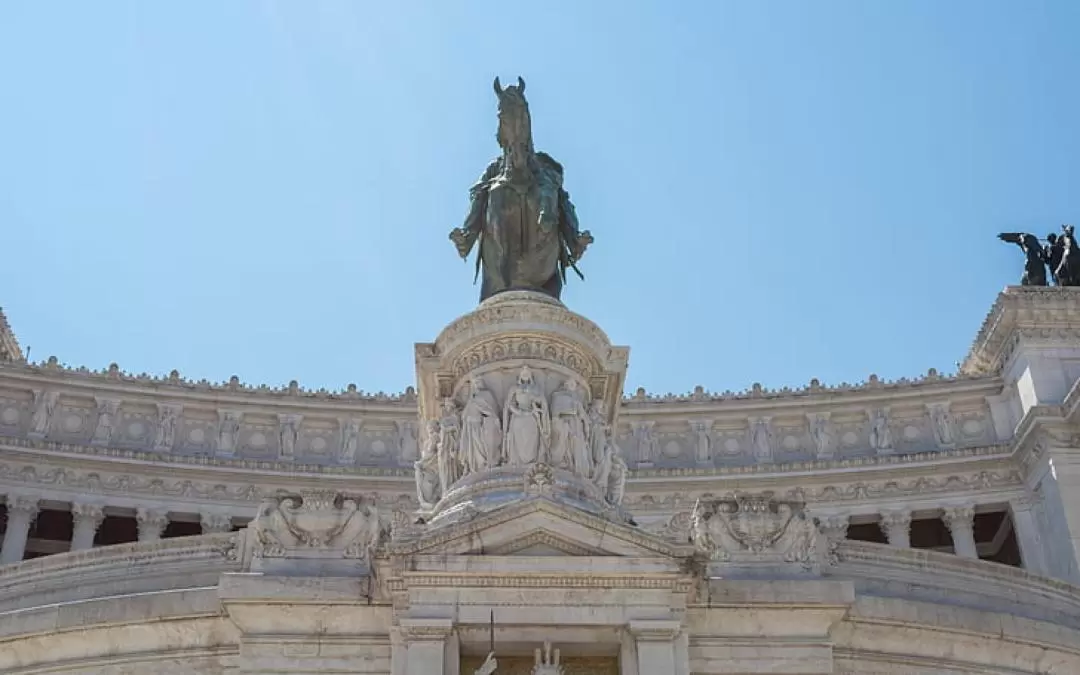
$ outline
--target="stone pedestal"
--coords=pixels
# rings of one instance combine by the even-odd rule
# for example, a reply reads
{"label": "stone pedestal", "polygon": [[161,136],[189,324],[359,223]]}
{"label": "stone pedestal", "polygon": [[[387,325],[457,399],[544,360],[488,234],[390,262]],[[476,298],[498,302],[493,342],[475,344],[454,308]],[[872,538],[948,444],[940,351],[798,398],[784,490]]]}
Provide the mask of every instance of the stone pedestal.
{"label": "stone pedestal", "polygon": [[687,624],[692,637],[688,643],[692,673],[749,675],[754,674],[831,675],[834,671],[830,630],[842,619],[855,600],[852,582],[815,580],[733,581],[711,578],[708,583],[708,607],[695,608],[688,613]]}
{"label": "stone pedestal", "polygon": [[[226,613],[240,631],[238,655],[232,658],[226,671],[231,675],[294,675],[332,673],[369,673],[383,675],[391,669],[391,645],[387,629],[391,621],[388,607],[370,605],[371,583],[369,577],[287,577],[253,573],[232,573],[223,575],[219,587],[219,596]],[[438,669],[433,675],[444,675]]]}

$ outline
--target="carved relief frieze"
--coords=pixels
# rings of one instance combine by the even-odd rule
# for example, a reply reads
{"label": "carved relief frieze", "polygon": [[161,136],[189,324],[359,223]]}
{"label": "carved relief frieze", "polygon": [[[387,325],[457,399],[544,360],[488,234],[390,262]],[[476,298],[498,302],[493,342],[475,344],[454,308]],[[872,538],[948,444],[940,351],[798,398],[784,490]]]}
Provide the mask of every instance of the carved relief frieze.
{"label": "carved relief frieze", "polygon": [[[876,500],[938,495],[965,494],[982,491],[994,491],[1023,488],[1023,479],[1019,470],[1003,469],[950,474],[946,473],[930,476],[863,479],[855,479],[815,485],[801,485],[776,490],[777,497],[809,503],[828,504],[836,503],[869,502]],[[734,493],[710,486],[710,489],[698,489],[673,483],[669,490],[649,492],[632,491],[626,495],[624,504],[634,512],[671,511],[700,499],[716,499],[718,492],[730,496]],[[738,473],[731,476],[740,478],[746,474]]]}
{"label": "carved relief frieze", "polygon": [[518,361],[526,359],[542,360],[560,365],[589,378],[600,371],[600,366],[595,359],[582,350],[558,338],[533,335],[502,337],[470,346],[451,361],[452,372],[459,377],[486,365],[507,361]]}
{"label": "carved relief frieze", "polygon": [[771,491],[759,494],[737,493],[731,498],[697,502],[690,518],[691,538],[697,550],[715,561],[755,565],[761,564],[792,563],[808,568],[817,564],[819,534],[801,502],[776,498]]}

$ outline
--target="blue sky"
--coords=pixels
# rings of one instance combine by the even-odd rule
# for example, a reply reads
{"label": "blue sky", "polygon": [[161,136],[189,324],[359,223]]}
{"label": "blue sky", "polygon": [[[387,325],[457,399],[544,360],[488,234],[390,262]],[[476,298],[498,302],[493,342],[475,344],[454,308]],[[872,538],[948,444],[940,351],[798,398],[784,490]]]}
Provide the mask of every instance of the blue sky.
{"label": "blue sky", "polygon": [[0,7],[0,227],[3,233],[0,302],[34,361],[55,353],[65,363],[100,368],[115,360],[126,370],[261,383],[399,391],[414,381],[413,342],[430,341],[447,322],[476,306],[471,265],[458,260],[446,233],[466,215],[468,187],[497,153],[492,77],[526,77],[537,145],[565,164],[567,187],[596,243],[582,262],[587,282],[572,280],[562,299],[632,349],[628,387],[658,392],[801,385],[816,377],[827,383],[955,370],[998,291],[1022,274],[1020,252],[995,240],[998,231],[1031,229],[1042,235],[1080,218],[1079,2],[843,2],[328,2],[60,2],[11,0]]}

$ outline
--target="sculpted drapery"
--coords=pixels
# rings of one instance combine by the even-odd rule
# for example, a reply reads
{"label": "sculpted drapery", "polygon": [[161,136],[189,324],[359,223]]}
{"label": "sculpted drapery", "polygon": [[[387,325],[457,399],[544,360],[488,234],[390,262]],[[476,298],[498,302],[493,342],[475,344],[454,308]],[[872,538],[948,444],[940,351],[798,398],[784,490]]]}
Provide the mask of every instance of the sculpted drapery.
{"label": "sculpted drapery", "polygon": [[531,369],[526,366],[521,371],[517,383],[510,391],[507,396],[503,414],[504,437],[503,442],[503,461],[512,466],[523,466],[547,460],[551,432],[550,419],[547,401],[534,380]]}
{"label": "sculpted drapery", "polygon": [[461,463],[465,474],[486,470],[498,464],[500,458],[502,435],[499,410],[493,393],[487,389],[481,377],[472,377],[470,384],[470,394],[462,413]]}
{"label": "sculpted drapery", "polygon": [[559,468],[564,468],[586,477],[590,476],[593,468],[588,443],[588,417],[577,381],[572,378],[565,381],[561,388],[552,394],[551,410],[552,420],[552,439],[550,457],[551,464]]}
{"label": "sculpted drapery", "polygon": [[597,485],[609,503],[619,505],[628,470],[611,436],[603,401],[597,400],[587,405],[587,392],[576,378],[566,378],[549,399],[528,365],[522,367],[500,408],[496,395],[479,376],[471,376],[461,411],[452,397],[442,401],[439,419],[427,421],[419,459],[414,463],[417,493],[422,509],[430,510],[464,477],[505,466],[522,467],[544,464],[572,473]]}

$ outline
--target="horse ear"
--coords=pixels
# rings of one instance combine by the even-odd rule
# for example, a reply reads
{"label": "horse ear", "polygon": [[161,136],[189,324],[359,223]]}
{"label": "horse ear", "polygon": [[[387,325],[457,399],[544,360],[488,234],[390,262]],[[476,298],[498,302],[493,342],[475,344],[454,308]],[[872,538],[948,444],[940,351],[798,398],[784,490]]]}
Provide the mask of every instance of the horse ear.
{"label": "horse ear", "polygon": [[498,76],[496,76],[493,83],[495,92],[497,96],[502,96],[503,90],[501,86],[500,81]]}
{"label": "horse ear", "polygon": [[519,93],[523,94],[525,90],[525,82],[521,76],[518,76],[518,85]]}

